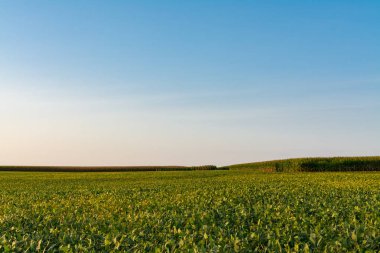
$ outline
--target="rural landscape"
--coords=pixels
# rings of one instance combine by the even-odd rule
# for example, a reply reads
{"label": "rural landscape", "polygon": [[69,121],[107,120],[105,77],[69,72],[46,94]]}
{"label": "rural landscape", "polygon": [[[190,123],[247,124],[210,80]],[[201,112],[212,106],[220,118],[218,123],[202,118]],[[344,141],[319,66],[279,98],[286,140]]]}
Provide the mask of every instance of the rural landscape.
{"label": "rural landscape", "polygon": [[0,219],[0,252],[204,252],[380,252],[380,157],[353,158],[334,158],[296,159],[237,165],[220,168],[209,166],[186,168],[177,167],[111,168],[70,168],[64,173],[65,168],[11,167],[0,167]]}
{"label": "rural landscape", "polygon": [[111,252],[152,253],[244,253],[248,252],[287,253],[380,253],[380,0],[265,1],[203,0],[180,1],[174,0],[0,0],[0,253],[106,253]]}

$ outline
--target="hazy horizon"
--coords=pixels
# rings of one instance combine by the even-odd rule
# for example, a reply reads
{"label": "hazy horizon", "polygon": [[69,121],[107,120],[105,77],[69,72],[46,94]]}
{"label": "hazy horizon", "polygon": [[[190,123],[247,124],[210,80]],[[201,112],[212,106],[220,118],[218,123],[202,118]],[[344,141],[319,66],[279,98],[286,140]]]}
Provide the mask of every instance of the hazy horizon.
{"label": "hazy horizon", "polygon": [[223,165],[295,157],[334,156],[361,156],[380,155],[380,28],[380,1],[291,1],[285,2],[237,1],[125,1],[17,1],[3,0],[0,4],[0,165],[193,165],[210,164]]}

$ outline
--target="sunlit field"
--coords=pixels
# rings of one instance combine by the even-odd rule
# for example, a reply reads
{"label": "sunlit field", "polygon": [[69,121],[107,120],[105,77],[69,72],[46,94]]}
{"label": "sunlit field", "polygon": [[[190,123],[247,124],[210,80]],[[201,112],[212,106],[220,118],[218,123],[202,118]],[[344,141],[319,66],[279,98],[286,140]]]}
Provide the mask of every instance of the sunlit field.
{"label": "sunlit field", "polygon": [[249,170],[232,171],[205,171],[98,173],[18,172],[0,172],[0,252],[34,251],[91,252],[111,252],[115,251],[142,252],[150,251],[157,252],[187,251],[194,252],[244,252],[249,251],[266,252],[324,252],[363,251],[374,252],[380,251],[380,172],[302,173],[266,173]]}

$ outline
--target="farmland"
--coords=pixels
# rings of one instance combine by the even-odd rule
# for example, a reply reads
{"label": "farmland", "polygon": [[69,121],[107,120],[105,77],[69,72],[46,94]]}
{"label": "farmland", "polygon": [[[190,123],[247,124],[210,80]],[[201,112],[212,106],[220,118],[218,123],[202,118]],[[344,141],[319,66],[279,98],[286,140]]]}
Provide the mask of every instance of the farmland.
{"label": "farmland", "polygon": [[127,251],[132,252],[161,251],[220,252],[248,251],[269,252],[328,252],[361,251],[376,252],[380,250],[380,172],[266,173],[250,170],[208,171],[169,171],[136,173],[106,172],[88,173],[56,172],[0,172],[0,252],[34,251],[91,252]]}

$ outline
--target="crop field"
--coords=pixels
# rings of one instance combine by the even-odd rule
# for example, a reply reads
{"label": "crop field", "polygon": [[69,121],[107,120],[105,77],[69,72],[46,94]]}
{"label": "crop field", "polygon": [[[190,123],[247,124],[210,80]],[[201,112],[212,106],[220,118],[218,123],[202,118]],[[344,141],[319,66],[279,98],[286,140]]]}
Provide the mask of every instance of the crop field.
{"label": "crop field", "polygon": [[117,252],[121,251],[134,252],[318,252],[380,252],[380,172],[266,173],[248,170],[170,171],[134,173],[110,172],[87,173],[33,172],[0,172],[0,252]]}

